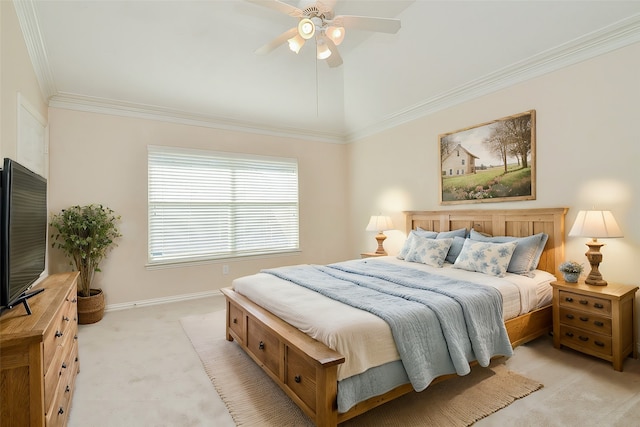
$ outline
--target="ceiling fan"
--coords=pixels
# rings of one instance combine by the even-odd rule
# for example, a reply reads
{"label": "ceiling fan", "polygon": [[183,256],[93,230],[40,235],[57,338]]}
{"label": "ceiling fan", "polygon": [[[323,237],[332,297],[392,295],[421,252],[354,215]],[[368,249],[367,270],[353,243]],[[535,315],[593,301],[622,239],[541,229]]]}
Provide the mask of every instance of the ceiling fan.
{"label": "ceiling fan", "polygon": [[396,19],[364,16],[342,15],[334,16],[333,8],[337,0],[303,1],[304,5],[299,8],[277,0],[247,0],[247,1],[281,12],[299,19],[298,24],[255,51],[256,54],[267,54],[286,42],[294,53],[298,53],[307,40],[314,38],[317,50],[317,58],[326,60],[330,67],[339,67],[343,62],[336,46],[340,45],[344,38],[346,29],[363,30],[395,34],[401,27],[400,20]]}

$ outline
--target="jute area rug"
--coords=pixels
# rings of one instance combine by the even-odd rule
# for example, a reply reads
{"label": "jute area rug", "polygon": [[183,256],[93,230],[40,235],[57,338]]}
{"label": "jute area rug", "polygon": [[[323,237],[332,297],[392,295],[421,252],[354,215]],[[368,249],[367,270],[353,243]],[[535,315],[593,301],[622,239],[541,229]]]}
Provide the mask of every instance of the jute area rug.
{"label": "jute area rug", "polygon": [[[238,426],[313,426],[312,422],[260,368],[242,351],[237,343],[226,341],[224,310],[203,315],[195,315],[181,319],[182,325],[201,360],[205,370]],[[517,399],[521,398],[541,388],[541,384],[512,372],[504,367],[502,359],[496,359],[489,368],[474,367],[470,374],[434,384],[421,393],[410,393],[372,410],[341,425],[349,426],[467,426],[507,406]]]}

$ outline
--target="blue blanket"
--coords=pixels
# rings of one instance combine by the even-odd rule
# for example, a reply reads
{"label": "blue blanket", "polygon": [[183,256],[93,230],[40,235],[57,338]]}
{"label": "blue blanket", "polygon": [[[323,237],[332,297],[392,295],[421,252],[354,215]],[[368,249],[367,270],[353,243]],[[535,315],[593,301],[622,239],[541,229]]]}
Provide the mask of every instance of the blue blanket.
{"label": "blue blanket", "polygon": [[475,360],[482,366],[488,366],[491,358],[497,355],[512,356],[512,349],[502,317],[502,299],[500,293],[494,288],[457,280],[373,259],[366,259],[343,262],[326,266],[302,265],[272,269],[262,271],[304,287],[336,300],[379,316],[389,324],[405,369],[414,389],[421,392],[434,378],[446,374],[455,373],[464,375],[470,372],[469,362]]}

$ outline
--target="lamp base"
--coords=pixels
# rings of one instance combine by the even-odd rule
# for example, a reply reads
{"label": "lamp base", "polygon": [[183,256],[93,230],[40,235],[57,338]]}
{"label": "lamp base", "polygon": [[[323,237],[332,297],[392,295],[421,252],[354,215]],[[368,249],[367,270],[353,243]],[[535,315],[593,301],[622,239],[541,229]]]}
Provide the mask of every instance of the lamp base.
{"label": "lamp base", "polygon": [[387,253],[384,249],[383,245],[383,241],[388,237],[381,232],[379,232],[375,237],[378,243],[377,251],[376,249],[375,253],[379,255],[387,255]]}
{"label": "lamp base", "polygon": [[605,245],[599,242],[595,239],[592,241],[585,244],[590,248],[585,254],[591,266],[591,270],[585,281],[586,284],[597,286],[607,286],[608,282],[603,279],[601,274],[599,271],[599,265],[602,261],[603,257],[600,248]]}

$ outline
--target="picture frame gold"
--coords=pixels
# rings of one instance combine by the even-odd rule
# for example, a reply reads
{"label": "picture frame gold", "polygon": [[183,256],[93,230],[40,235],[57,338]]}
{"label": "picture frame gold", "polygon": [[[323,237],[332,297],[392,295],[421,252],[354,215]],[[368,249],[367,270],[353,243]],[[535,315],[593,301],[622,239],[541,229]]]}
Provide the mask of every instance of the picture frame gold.
{"label": "picture frame gold", "polygon": [[536,110],[527,111],[451,132],[440,134],[438,138],[440,151],[440,205],[536,200]]}

